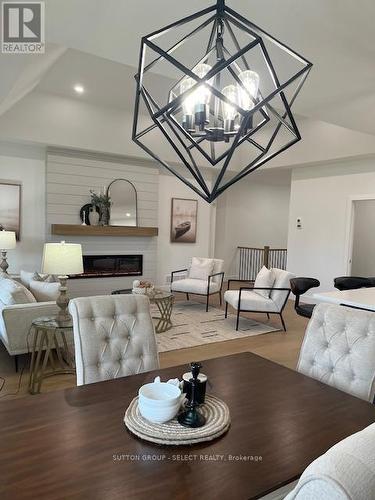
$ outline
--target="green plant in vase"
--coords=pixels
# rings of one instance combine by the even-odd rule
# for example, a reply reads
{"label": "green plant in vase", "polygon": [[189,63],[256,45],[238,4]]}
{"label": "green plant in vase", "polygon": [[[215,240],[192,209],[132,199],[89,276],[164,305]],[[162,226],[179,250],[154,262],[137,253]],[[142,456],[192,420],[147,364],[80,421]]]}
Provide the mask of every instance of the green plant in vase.
{"label": "green plant in vase", "polygon": [[90,190],[91,197],[91,201],[92,205],[98,207],[100,214],[100,225],[105,226],[109,225],[110,215],[111,199],[109,195],[105,191],[98,194],[94,190]]}

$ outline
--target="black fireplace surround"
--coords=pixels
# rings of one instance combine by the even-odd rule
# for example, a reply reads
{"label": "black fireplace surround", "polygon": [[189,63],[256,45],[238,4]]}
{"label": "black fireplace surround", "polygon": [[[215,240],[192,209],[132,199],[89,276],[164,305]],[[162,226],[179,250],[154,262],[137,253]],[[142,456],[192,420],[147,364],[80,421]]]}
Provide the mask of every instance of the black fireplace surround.
{"label": "black fireplace surround", "polygon": [[84,273],[70,276],[71,279],[86,278],[108,277],[129,276],[141,276],[143,273],[143,255],[83,255],[83,261]]}

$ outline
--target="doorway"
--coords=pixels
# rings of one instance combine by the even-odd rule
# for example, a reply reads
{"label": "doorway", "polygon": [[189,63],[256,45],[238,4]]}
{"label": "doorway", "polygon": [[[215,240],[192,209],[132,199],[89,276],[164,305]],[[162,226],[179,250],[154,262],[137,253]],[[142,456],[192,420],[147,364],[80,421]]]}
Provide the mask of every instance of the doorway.
{"label": "doorway", "polygon": [[350,276],[362,276],[364,277],[375,276],[375,199],[363,199],[361,200],[353,200],[352,209],[352,247],[351,258],[349,262],[350,266]]}

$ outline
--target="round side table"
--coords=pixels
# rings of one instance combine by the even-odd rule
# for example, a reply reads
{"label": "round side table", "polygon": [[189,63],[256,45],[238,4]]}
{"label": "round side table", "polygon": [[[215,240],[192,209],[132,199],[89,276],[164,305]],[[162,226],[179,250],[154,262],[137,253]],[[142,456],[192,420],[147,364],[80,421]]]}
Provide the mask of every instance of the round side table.
{"label": "round side table", "polygon": [[[160,312],[160,316],[154,317],[153,315],[153,319],[157,320],[155,327],[155,333],[161,333],[167,331],[171,329],[173,325],[171,319],[174,298],[172,293],[156,289],[153,289],[153,292],[145,293],[144,295],[149,298],[151,304],[155,304]],[[133,289],[121,289],[112,291],[112,295],[123,294],[131,294]]]}
{"label": "round side table", "polygon": [[[34,334],[30,367],[29,385],[28,387],[30,394],[36,394],[40,393],[42,383],[44,379],[55,375],[70,374],[75,374],[74,358],[69,349],[66,337],[67,334],[73,335],[72,324],[65,326],[59,325],[54,317],[46,317],[33,320],[30,330],[30,334]],[[47,369],[48,361],[50,361],[51,369]]]}
{"label": "round side table", "polygon": [[155,333],[161,333],[167,331],[171,329],[173,325],[171,320],[171,316],[173,307],[173,302],[174,298],[172,293],[168,292],[158,291],[154,291],[154,292],[147,294],[151,303],[154,303],[157,307],[160,313],[160,316],[152,318],[158,320],[155,326]]}

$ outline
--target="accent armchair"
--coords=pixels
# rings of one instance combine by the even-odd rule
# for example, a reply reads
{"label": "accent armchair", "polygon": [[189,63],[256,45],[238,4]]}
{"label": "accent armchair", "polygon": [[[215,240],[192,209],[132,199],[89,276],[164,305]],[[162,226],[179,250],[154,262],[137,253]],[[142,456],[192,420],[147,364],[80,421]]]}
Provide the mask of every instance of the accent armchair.
{"label": "accent armchair", "polygon": [[[191,267],[189,268],[179,270],[171,272],[171,292],[176,292],[185,293],[188,301],[191,295],[200,295],[206,297],[206,312],[208,311],[209,305],[209,300],[212,295],[219,294],[220,305],[222,305],[222,290],[224,278],[224,261],[220,259],[206,259],[193,257]],[[205,267],[205,271],[201,270],[200,274],[194,271],[193,266],[200,265]],[[181,279],[181,275],[186,276]],[[178,280],[176,278],[180,275]]]}
{"label": "accent armchair", "polygon": [[[226,302],[225,317],[227,317],[229,304],[237,311],[236,330],[238,332],[240,312],[265,313],[269,319],[271,313],[279,315],[281,320],[284,331],[286,332],[286,325],[282,314],[290,294],[290,279],[294,277],[290,272],[279,269],[273,269],[275,276],[275,281],[272,287],[254,287],[254,281],[248,280],[228,280],[228,288],[224,295],[224,301]],[[251,286],[241,286],[239,290],[231,290],[230,286],[232,282],[241,282],[253,284]],[[259,290],[269,291],[269,298],[265,297],[256,292]]]}

